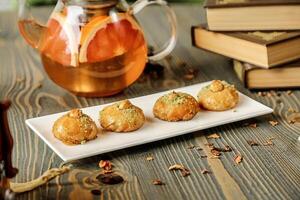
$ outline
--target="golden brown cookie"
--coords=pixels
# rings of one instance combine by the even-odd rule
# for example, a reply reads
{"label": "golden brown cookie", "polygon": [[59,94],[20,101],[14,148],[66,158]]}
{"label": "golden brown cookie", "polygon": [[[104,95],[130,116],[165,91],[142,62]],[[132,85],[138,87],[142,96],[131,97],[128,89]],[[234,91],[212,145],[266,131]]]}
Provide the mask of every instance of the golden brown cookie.
{"label": "golden brown cookie", "polygon": [[230,109],[235,107],[239,101],[239,97],[238,93],[236,89],[233,85],[228,84],[226,81],[214,80],[212,83],[202,89],[198,94],[198,101],[200,105],[204,108],[208,110],[215,111],[222,111]]}
{"label": "golden brown cookie", "polygon": [[174,92],[174,91],[165,95],[164,95],[157,100],[153,108],[153,112],[154,116],[162,120],[169,121],[184,121],[192,119],[199,111],[199,105],[196,99],[192,96],[188,94],[180,92]]}
{"label": "golden brown cookie", "polygon": [[64,143],[70,145],[81,144],[94,139],[97,137],[97,133],[98,133],[97,127],[95,123],[89,116],[85,114],[79,109],[73,109],[68,113],[56,120],[53,126],[52,131],[55,137],[62,141]]}
{"label": "golden brown cookie", "polygon": [[133,105],[129,100],[124,100],[111,105],[106,107],[101,111],[100,112],[100,123],[102,127],[106,130],[116,132],[129,132],[134,131],[142,127],[145,121],[145,117],[143,111],[139,108],[138,107]]}

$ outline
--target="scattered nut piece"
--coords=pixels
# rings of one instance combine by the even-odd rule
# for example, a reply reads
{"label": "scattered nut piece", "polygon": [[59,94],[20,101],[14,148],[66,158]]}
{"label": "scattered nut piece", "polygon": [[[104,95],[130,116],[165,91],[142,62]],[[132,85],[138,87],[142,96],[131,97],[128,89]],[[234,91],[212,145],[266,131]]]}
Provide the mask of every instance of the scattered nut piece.
{"label": "scattered nut piece", "polygon": [[253,140],[247,140],[247,143],[251,146],[259,146],[258,142],[257,142]]}
{"label": "scattered nut piece", "polygon": [[214,134],[210,134],[210,135],[206,137],[209,139],[217,139],[221,137],[216,133],[212,133]]}
{"label": "scattered nut piece", "polygon": [[155,185],[164,185],[166,184],[159,179],[156,179],[152,181],[152,184]]}
{"label": "scattered nut piece", "polygon": [[248,125],[249,127],[256,128],[258,127],[257,123],[252,123]]}
{"label": "scattered nut piece", "polygon": [[195,75],[193,74],[185,74],[184,77],[184,79],[189,80],[190,80],[194,79]]}
{"label": "scattered nut piece", "polygon": [[211,172],[206,169],[204,169],[202,170],[201,171],[202,174],[207,174]]}
{"label": "scattered nut piece", "polygon": [[213,155],[208,158],[210,159],[220,159],[220,156],[217,156]]}
{"label": "scattered nut piece", "polygon": [[190,171],[182,165],[178,164],[174,164],[176,165],[173,165],[169,167],[169,171],[174,170],[180,170],[183,177],[190,175]]}
{"label": "scattered nut piece", "polygon": [[288,112],[290,112],[295,113],[296,111],[296,110],[290,107],[288,108]]}
{"label": "scattered nut piece", "polygon": [[274,144],[271,139],[268,139],[267,141],[262,144],[265,146],[270,146],[274,145]]}
{"label": "scattered nut piece", "polygon": [[225,145],[225,148],[220,150],[222,150],[222,152],[231,152],[232,150],[232,149],[229,145]]}
{"label": "scattered nut piece", "polygon": [[216,149],[212,149],[211,151],[212,155],[216,156],[220,156],[221,155],[220,151],[219,151]]}
{"label": "scattered nut piece", "polygon": [[211,149],[214,148],[214,144],[212,143],[207,143],[204,145],[209,146],[207,147]]}
{"label": "scattered nut piece", "polygon": [[242,162],[243,158],[241,155],[237,155],[234,157],[234,161],[236,164],[240,164]]}
{"label": "scattered nut piece", "polygon": [[196,147],[196,150],[200,151],[203,150],[201,147]]}
{"label": "scattered nut piece", "polygon": [[225,147],[223,148],[213,146],[211,149],[211,152],[213,152],[213,149],[215,153],[216,151],[219,152],[231,152],[232,150],[232,149],[229,145],[225,145]]}
{"label": "scattered nut piece", "polygon": [[289,120],[288,123],[291,124],[295,124],[296,120],[292,119],[293,120]]}
{"label": "scattered nut piece", "polygon": [[106,160],[100,160],[99,165],[99,167],[105,170],[107,170],[107,171],[112,169],[112,163],[110,161]]}
{"label": "scattered nut piece", "polygon": [[147,161],[151,161],[155,159],[154,158],[153,156],[147,156],[146,159]]}
{"label": "scattered nut piece", "polygon": [[287,95],[291,95],[293,92],[290,90],[288,90],[287,93]]}
{"label": "scattered nut piece", "polygon": [[[186,74],[185,73],[184,78],[187,80],[191,80],[195,78],[198,73],[198,70],[197,69],[189,68],[188,67]],[[186,63],[185,65],[181,65],[184,67],[186,67]]]}
{"label": "scattered nut piece", "polygon": [[279,124],[278,121],[274,121],[272,120],[268,122],[273,126],[275,126]]}
{"label": "scattered nut piece", "polygon": [[181,172],[183,177],[189,176],[190,175],[190,171],[186,170],[182,171]]}

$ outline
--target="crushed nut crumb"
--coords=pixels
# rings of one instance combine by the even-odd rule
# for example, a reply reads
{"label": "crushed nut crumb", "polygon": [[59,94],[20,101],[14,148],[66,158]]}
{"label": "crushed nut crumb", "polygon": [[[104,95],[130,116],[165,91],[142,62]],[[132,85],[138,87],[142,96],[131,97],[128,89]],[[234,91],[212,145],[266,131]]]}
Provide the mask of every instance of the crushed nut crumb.
{"label": "crushed nut crumb", "polygon": [[252,128],[257,128],[258,127],[257,123],[252,123],[247,125]]}
{"label": "crushed nut crumb", "polygon": [[267,141],[262,144],[265,146],[273,146],[274,144],[272,140],[270,139],[267,140]]}
{"label": "crushed nut crumb", "polygon": [[232,150],[232,149],[229,145],[225,145],[225,148],[220,150],[223,152],[231,152]]}
{"label": "crushed nut crumb", "polygon": [[258,142],[257,142],[253,140],[247,140],[247,143],[251,146],[259,146]]}
{"label": "crushed nut crumb", "polygon": [[184,77],[184,79],[189,80],[190,80],[194,79],[195,75],[191,74],[185,74]]}
{"label": "crushed nut crumb", "polygon": [[288,108],[288,112],[295,113],[296,111],[296,110],[290,107]]}
{"label": "crushed nut crumb", "polygon": [[288,123],[291,124],[295,124],[296,120],[292,119],[293,120],[289,120]]}
{"label": "crushed nut crumb", "polygon": [[219,151],[216,149],[212,149],[211,151],[212,155],[216,156],[220,156],[221,155],[220,151]]}
{"label": "crushed nut crumb", "polygon": [[273,126],[275,126],[279,124],[278,121],[274,121],[272,120],[268,122]]}
{"label": "crushed nut crumb", "polygon": [[220,156],[217,156],[213,155],[208,158],[210,159],[220,159]]}
{"label": "crushed nut crumb", "polygon": [[112,163],[110,161],[106,160],[100,160],[99,165],[99,167],[105,170],[111,170],[112,168]]}
{"label": "crushed nut crumb", "polygon": [[202,174],[207,174],[211,172],[206,169],[204,169],[202,170],[201,171]]}
{"label": "crushed nut crumb", "polygon": [[237,155],[234,157],[234,161],[236,164],[240,164],[242,162],[243,158],[241,155]]}
{"label": "crushed nut crumb", "polygon": [[152,184],[155,185],[164,185],[166,184],[159,179],[156,179],[152,181]]}
{"label": "crushed nut crumb", "polygon": [[203,150],[201,147],[196,147],[196,150],[200,151]]}
{"label": "crushed nut crumb", "polygon": [[287,95],[291,95],[293,92],[290,90],[288,90],[287,93]]}
{"label": "crushed nut crumb", "polygon": [[207,148],[211,148],[210,149],[214,147],[214,144],[212,143],[206,143],[205,145],[209,147]]}
{"label": "crushed nut crumb", "polygon": [[154,158],[153,156],[147,156],[146,159],[147,161],[151,161],[155,159]]}
{"label": "crushed nut crumb", "polygon": [[182,165],[180,164],[176,164],[174,165],[173,165],[169,167],[169,171],[176,170],[180,170],[183,177],[190,175],[190,171]]}
{"label": "crushed nut crumb", "polygon": [[221,137],[216,133],[212,133],[214,134],[210,134],[210,135],[206,137],[209,139],[217,139]]}

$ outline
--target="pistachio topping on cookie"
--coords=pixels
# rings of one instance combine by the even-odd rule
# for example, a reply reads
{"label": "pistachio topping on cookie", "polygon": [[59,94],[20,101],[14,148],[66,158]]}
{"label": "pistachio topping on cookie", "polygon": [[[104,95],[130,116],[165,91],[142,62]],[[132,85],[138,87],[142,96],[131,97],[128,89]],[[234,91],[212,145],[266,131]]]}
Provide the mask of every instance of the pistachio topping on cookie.
{"label": "pistachio topping on cookie", "polygon": [[199,110],[199,105],[196,99],[192,96],[186,93],[173,91],[173,92],[164,95],[159,98],[155,103],[153,109],[153,113],[156,118],[167,121],[183,121],[192,119],[198,112]]}
{"label": "pistachio topping on cookie", "polygon": [[186,100],[187,96],[188,97],[185,93],[179,92],[178,92],[172,91],[174,92],[167,94],[169,95],[165,95],[162,97],[162,101],[166,102],[164,103],[173,104],[183,104]]}
{"label": "pistachio topping on cookie", "polygon": [[74,109],[69,112],[58,119],[55,122],[53,126],[52,131],[55,137],[62,141],[64,143],[69,145],[82,144],[83,140],[84,141],[86,142],[94,139],[97,137],[98,131],[97,127],[94,121],[89,116],[85,114],[79,109]]}
{"label": "pistachio topping on cookie", "polygon": [[68,113],[69,117],[78,118],[80,118],[83,114],[81,110],[79,109],[74,109],[72,110]]}
{"label": "pistachio topping on cookie", "polygon": [[200,90],[197,96],[199,104],[204,108],[208,110],[215,111],[222,111],[230,109],[236,106],[239,100],[239,96],[237,91],[235,88],[235,86],[228,83],[226,81],[214,80],[208,85]]}
{"label": "pistachio topping on cookie", "polygon": [[106,130],[116,132],[129,132],[134,131],[142,127],[145,121],[145,117],[143,111],[138,107],[134,105],[128,100],[124,100],[111,105],[110,105],[106,107],[102,110],[100,112],[100,117],[99,121],[102,127]]}
{"label": "pistachio topping on cookie", "polygon": [[224,88],[224,84],[219,80],[214,80],[210,85],[210,90],[213,92],[218,92],[223,90]]}
{"label": "pistachio topping on cookie", "polygon": [[118,108],[122,110],[123,109],[127,109],[133,106],[130,101],[126,99],[126,100],[121,101],[116,104]]}

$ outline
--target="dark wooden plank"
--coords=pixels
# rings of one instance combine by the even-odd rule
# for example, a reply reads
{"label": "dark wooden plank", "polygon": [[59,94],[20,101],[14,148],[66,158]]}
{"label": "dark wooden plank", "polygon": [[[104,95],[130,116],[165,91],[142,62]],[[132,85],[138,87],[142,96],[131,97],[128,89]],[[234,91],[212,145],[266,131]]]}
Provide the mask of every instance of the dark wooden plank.
{"label": "dark wooden plank", "polygon": [[[74,199],[90,199],[94,198],[109,199],[235,199],[244,197],[248,199],[299,199],[300,169],[300,147],[297,138],[300,134],[300,126],[288,124],[289,106],[300,112],[300,106],[299,102],[300,94],[298,90],[289,95],[283,90],[281,96],[261,97],[255,92],[251,92],[245,89],[234,75],[229,59],[191,47],[190,26],[201,23],[204,18],[203,12],[198,4],[174,4],[173,7],[177,14],[180,34],[178,44],[172,55],[172,59],[166,59],[161,62],[166,68],[163,78],[157,80],[148,78],[143,82],[137,82],[122,93],[113,97],[106,98],[88,99],[75,96],[58,87],[48,79],[43,69],[37,52],[26,45],[20,36],[0,38],[0,98],[8,98],[13,101],[13,105],[9,112],[9,121],[16,143],[14,153],[14,165],[21,169],[14,181],[21,182],[30,180],[40,175],[49,168],[60,166],[63,162],[43,142],[26,127],[24,120],[28,118],[54,113],[77,107],[84,107],[147,94],[213,79],[224,79],[235,84],[242,92],[275,109],[274,115],[256,118],[259,125],[257,128],[244,127],[242,122],[235,123],[187,135],[94,157],[74,162],[74,170],[52,181],[48,184],[31,192],[17,196],[21,199],[64,199],[68,197]],[[150,44],[156,47],[162,44],[167,37],[168,28],[164,24],[163,15],[158,7],[154,7],[146,10],[138,16],[140,21],[144,28]],[[116,171],[120,173],[126,180],[123,184],[112,186],[90,184],[89,180],[94,178],[99,173],[98,164],[99,160],[109,158],[113,163]],[[221,146],[227,144],[233,148],[233,152],[223,153],[220,160],[201,158],[201,155],[210,154],[205,144],[207,140]],[[187,177],[182,177],[179,172],[169,172],[167,167],[179,162],[191,170],[191,175]],[[262,143],[270,137],[275,137],[273,146],[250,147],[245,140],[252,139]],[[184,80],[183,75],[188,68],[198,69],[200,73],[192,80]],[[35,11],[36,15],[46,18],[51,9],[47,8],[40,8]],[[240,165],[234,165],[233,157],[238,154],[243,155],[244,159]],[[150,181],[157,178],[165,182],[166,186],[153,186]],[[93,188],[99,188],[102,192],[101,196],[92,196],[89,191]],[[207,139],[207,134],[217,132],[221,135],[221,139]],[[271,119],[278,120],[280,125],[273,127],[267,122]],[[186,148],[191,145],[200,145],[204,151]],[[201,174],[201,169],[207,169],[213,173],[207,174]],[[147,155],[153,155],[154,161],[146,161]],[[12,22],[7,24],[16,30],[16,24]]]}

